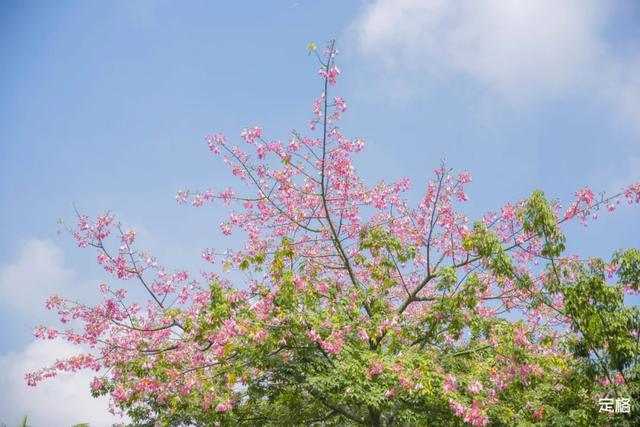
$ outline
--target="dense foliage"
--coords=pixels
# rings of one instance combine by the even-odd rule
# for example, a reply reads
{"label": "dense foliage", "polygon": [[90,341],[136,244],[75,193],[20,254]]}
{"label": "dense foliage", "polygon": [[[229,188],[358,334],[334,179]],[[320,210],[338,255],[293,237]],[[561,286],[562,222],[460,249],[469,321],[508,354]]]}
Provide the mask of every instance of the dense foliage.
{"label": "dense foliage", "polygon": [[[457,174],[442,164],[427,183],[424,197],[413,207],[404,197],[409,185],[408,179],[368,186],[357,173],[351,157],[363,148],[363,140],[344,136],[337,124],[348,107],[343,99],[329,94],[340,74],[332,42],[322,53],[309,46],[321,64],[322,96],[313,102],[310,137],[294,131],[287,142],[267,139],[258,126],[243,130],[244,148],[229,143],[222,133],[207,137],[210,150],[224,161],[242,184],[237,188],[178,193],[177,201],[198,206],[214,201],[235,206],[221,228],[225,235],[240,231],[247,238],[242,250],[219,253],[206,249],[202,258],[221,267],[197,280],[184,271],[168,272],[153,257],[135,248],[136,233],[125,229],[108,214],[92,219],[80,214],[78,226],[70,230],[80,246],[96,249],[98,263],[119,280],[137,283],[148,292],[149,300],[141,304],[128,296],[128,286],[102,285],[103,303],[92,307],[54,295],[47,303],[73,329],[37,328],[36,335],[45,339],[66,339],[89,351],[26,376],[30,385],[59,372],[89,368],[99,373],[90,386],[94,395],[110,395],[113,411],[126,413],[131,426],[288,425],[452,426],[459,425],[638,425],[640,415],[632,403],[638,399],[639,313],[637,307],[625,303],[625,296],[637,295],[640,284],[640,253],[637,249],[621,250],[607,259],[583,259],[566,253],[562,223],[589,220],[600,210],[614,210],[621,202],[640,203],[640,184],[633,185],[610,197],[582,188],[567,209],[536,191],[526,200],[507,204],[472,223],[459,211],[470,176],[465,172]],[[631,414],[600,412],[599,398],[631,398]],[[247,282],[231,283],[222,270],[243,271]]]}

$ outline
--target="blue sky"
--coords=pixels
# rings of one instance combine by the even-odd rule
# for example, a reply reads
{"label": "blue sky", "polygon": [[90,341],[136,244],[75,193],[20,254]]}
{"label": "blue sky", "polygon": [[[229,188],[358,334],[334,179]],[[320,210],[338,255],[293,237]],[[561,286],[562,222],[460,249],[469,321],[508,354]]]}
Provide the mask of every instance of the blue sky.
{"label": "blue sky", "polygon": [[[313,2],[301,0],[264,2],[134,1],[1,2],[0,9],[0,272],[0,391],[18,390],[0,400],[0,411],[9,423],[27,411],[37,425],[47,419],[61,425],[88,420],[102,426],[107,418],[96,414],[105,404],[87,399],[87,376],[56,380],[35,391],[22,389],[21,373],[70,350],[65,344],[33,343],[29,328],[48,319],[41,302],[52,292],[92,299],[105,276],[94,263],[94,254],[77,249],[68,236],[58,234],[58,218],[73,220],[73,204],[92,215],[111,209],[126,225],[139,229],[141,243],[170,268],[200,269],[200,252],[204,247],[227,248],[217,226],[225,212],[215,207],[195,209],[175,204],[176,189],[226,188],[231,182],[221,162],[210,156],[202,138],[208,133],[222,131],[237,138],[243,127],[259,124],[269,138],[286,138],[291,128],[305,130],[313,99],[322,92],[315,62],[304,50],[308,42],[338,38],[342,73],[337,91],[350,105],[342,125],[348,135],[363,137],[368,146],[356,161],[368,182],[409,176],[413,184],[412,197],[418,197],[428,177],[443,158],[456,170],[468,169],[474,177],[466,210],[473,217],[542,188],[548,196],[569,200],[579,187],[613,191],[640,178],[640,5],[634,1],[552,0],[467,2],[455,0],[398,0]],[[570,227],[571,248],[578,253],[604,256],[619,247],[640,246],[640,209],[630,207],[606,216],[588,228]],[[52,396],[86,400],[86,411],[71,411]]]}

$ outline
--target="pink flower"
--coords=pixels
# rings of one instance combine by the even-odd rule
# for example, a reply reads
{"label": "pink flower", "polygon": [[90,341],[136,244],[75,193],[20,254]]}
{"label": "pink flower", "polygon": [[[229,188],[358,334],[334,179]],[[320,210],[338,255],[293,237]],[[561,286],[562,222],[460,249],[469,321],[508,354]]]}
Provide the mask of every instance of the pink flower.
{"label": "pink flower", "polygon": [[219,194],[219,198],[222,199],[223,203],[226,205],[228,205],[230,201],[235,195],[234,189],[228,188],[227,189],[223,191]]}
{"label": "pink flower", "polygon": [[329,70],[328,74],[327,72],[324,68],[320,69],[319,72],[320,76],[324,79],[328,79],[328,83],[332,86],[336,84],[336,78],[340,73],[339,69],[336,65],[332,65],[334,66]]}
{"label": "pink flower", "polygon": [[206,141],[209,147],[210,151],[214,153],[215,154],[219,154],[220,152],[219,146],[224,146],[226,143],[226,136],[223,134],[219,133],[219,134],[207,136]]}
{"label": "pink flower", "polygon": [[233,407],[233,403],[231,400],[227,400],[227,401],[219,403],[215,408],[216,412],[221,413],[227,412],[229,410]]}
{"label": "pink flower", "polygon": [[116,386],[112,394],[113,399],[117,402],[124,402],[128,401],[130,396],[126,390],[120,386]]}
{"label": "pink flower", "polygon": [[263,329],[262,329],[255,334],[253,338],[255,342],[263,342],[267,336],[267,332]]}
{"label": "pink flower", "polygon": [[330,86],[331,85],[335,85],[336,83],[336,78],[340,73],[340,72],[339,68],[335,65],[329,70],[328,77]]}
{"label": "pink flower", "polygon": [[463,420],[468,423],[474,426],[484,426],[488,425],[490,421],[486,414],[482,411],[483,405],[475,400],[474,400],[472,404],[471,408],[466,410]]}
{"label": "pink flower", "polygon": [[478,381],[477,380],[473,382],[467,387],[467,391],[472,394],[476,394],[480,393],[483,389],[483,388],[482,384]]}
{"label": "pink flower", "polygon": [[104,380],[100,378],[96,377],[95,377],[92,381],[90,385],[92,391],[97,391],[101,390],[104,385]]}
{"label": "pink flower", "polygon": [[383,366],[381,362],[378,361],[371,365],[369,367],[368,373],[370,376],[382,374],[383,370]]}
{"label": "pink flower", "polygon": [[632,203],[635,201],[636,203],[640,203],[640,184],[633,184],[628,187],[628,188],[624,190],[624,195],[628,202],[628,203]]}
{"label": "pink flower", "polygon": [[342,348],[343,344],[343,340],[338,340],[334,342],[321,341],[320,344],[324,350],[325,349],[328,352],[332,354],[338,354]]}
{"label": "pink flower", "polygon": [[232,229],[231,224],[223,222],[223,223],[220,224],[220,227],[224,235],[227,236],[231,235],[232,231]]}
{"label": "pink flower", "polygon": [[260,139],[262,134],[262,129],[256,126],[252,127],[254,128],[246,128],[241,132],[241,136],[247,143],[254,144],[256,140],[256,139]]}
{"label": "pink flower", "polygon": [[586,204],[590,204],[595,198],[595,194],[588,188],[586,187],[576,192],[576,194],[578,201],[582,201],[586,203]]}
{"label": "pink flower", "polygon": [[471,182],[471,177],[469,172],[467,171],[466,171],[459,174],[457,179],[459,183],[464,184]]}
{"label": "pink flower", "polygon": [[56,294],[52,294],[50,298],[46,301],[46,308],[50,310],[54,308],[58,308],[62,305],[62,301],[60,297]]}
{"label": "pink flower", "polygon": [[313,111],[314,115],[318,117],[322,116],[322,103],[321,99],[315,99],[313,102]]}
{"label": "pink flower", "polygon": [[455,415],[459,417],[463,417],[466,411],[466,410],[465,406],[459,403],[453,399],[449,399],[449,403],[451,408]]}
{"label": "pink flower", "polygon": [[408,390],[413,388],[415,384],[414,383],[414,382],[407,378],[403,376],[399,376],[398,380],[399,378],[400,383],[404,389]]}
{"label": "pink flower", "polygon": [[202,258],[206,261],[213,264],[215,263],[215,257],[214,253],[210,249],[206,249],[206,250],[202,252]]}
{"label": "pink flower", "polygon": [[458,386],[456,380],[454,376],[450,374],[449,374],[445,376],[444,380],[443,389],[448,392],[452,392],[457,390]]}
{"label": "pink flower", "polygon": [[517,345],[523,347],[527,349],[532,345],[526,335],[526,331],[524,327],[520,326],[516,329],[516,330],[514,334],[514,340]]}
{"label": "pink flower", "polygon": [[315,342],[319,342],[321,341],[321,337],[313,330],[308,330],[307,333],[308,338],[312,341]]}
{"label": "pink flower", "polygon": [[316,285],[316,290],[320,293],[324,293],[324,294],[328,293],[329,289],[329,288],[326,282],[321,282]]}
{"label": "pink flower", "polygon": [[539,406],[533,414],[532,417],[536,420],[540,420],[543,418],[544,408],[543,406]]}

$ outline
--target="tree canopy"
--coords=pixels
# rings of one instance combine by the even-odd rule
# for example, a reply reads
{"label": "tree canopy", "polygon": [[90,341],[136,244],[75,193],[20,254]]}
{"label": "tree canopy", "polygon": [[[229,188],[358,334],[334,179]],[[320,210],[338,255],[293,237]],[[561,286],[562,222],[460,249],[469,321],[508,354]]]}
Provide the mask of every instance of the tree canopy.
{"label": "tree canopy", "polygon": [[[96,250],[98,264],[126,285],[102,284],[103,302],[92,306],[53,294],[46,304],[73,328],[38,327],[35,334],[42,339],[65,339],[89,350],[26,376],[31,386],[62,371],[96,370],[90,391],[96,396],[109,394],[113,410],[127,415],[130,426],[223,426],[366,425],[370,426],[543,425],[638,425],[640,418],[637,408],[640,314],[636,306],[625,303],[625,296],[637,295],[640,284],[640,252],[634,248],[613,253],[609,258],[582,258],[566,252],[563,225],[571,221],[589,222],[599,210],[614,211],[620,203],[640,203],[640,184],[635,184],[609,196],[581,188],[567,207],[536,190],[528,199],[509,203],[472,222],[461,210],[471,178],[468,172],[455,173],[443,163],[436,169],[417,205],[407,201],[408,179],[368,185],[355,168],[352,158],[365,147],[362,139],[345,136],[338,125],[348,106],[343,98],[331,94],[341,72],[336,63],[338,52],[331,41],[323,51],[308,45],[320,64],[322,96],[314,101],[309,134],[293,131],[287,141],[267,138],[259,126],[243,129],[239,146],[220,133],[205,138],[210,151],[227,165],[240,184],[235,188],[177,192],[178,202],[200,206],[213,201],[229,207],[229,220],[220,225],[224,234],[241,233],[245,240],[241,250],[219,252],[204,250],[202,257],[214,266],[200,278],[163,268],[154,257],[136,247],[136,234],[107,214],[92,219],[79,213],[77,225],[68,229],[81,247]],[[615,414],[600,409],[601,398],[631,399],[630,414]],[[143,303],[127,295],[136,283],[149,294]],[[222,272],[229,269],[241,272],[246,281],[237,284]]]}

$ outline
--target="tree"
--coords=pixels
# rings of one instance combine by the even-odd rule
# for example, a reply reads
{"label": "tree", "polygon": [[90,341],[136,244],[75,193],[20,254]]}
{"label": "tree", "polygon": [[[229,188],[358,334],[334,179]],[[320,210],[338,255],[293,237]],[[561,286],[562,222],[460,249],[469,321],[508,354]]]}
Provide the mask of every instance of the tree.
{"label": "tree", "polygon": [[640,203],[640,185],[635,184],[614,195],[597,197],[587,188],[578,191],[568,210],[536,190],[529,199],[508,204],[472,223],[459,211],[470,176],[466,172],[455,174],[444,164],[437,168],[417,207],[404,200],[409,180],[367,186],[354,167],[352,156],[364,147],[361,138],[347,138],[337,125],[347,107],[343,98],[329,94],[341,72],[335,63],[338,53],[332,41],[322,53],[309,46],[319,61],[324,94],[313,102],[312,137],[293,131],[288,142],[266,139],[260,127],[245,128],[241,134],[248,150],[230,144],[222,133],[207,137],[209,149],[222,158],[243,185],[244,195],[232,189],[198,192],[178,191],[177,201],[198,206],[214,201],[237,207],[221,227],[226,236],[237,230],[247,236],[242,250],[202,253],[207,262],[246,273],[246,282],[235,285],[218,273],[207,273],[203,284],[184,271],[168,272],[152,256],[135,248],[136,235],[106,214],[92,220],[81,214],[76,228],[68,228],[80,246],[96,249],[99,264],[118,279],[139,284],[150,296],[144,305],[127,296],[128,289],[101,285],[104,301],[92,307],[53,295],[46,304],[66,321],[82,321],[82,329],[36,328],[36,336],[47,339],[62,338],[94,350],[27,375],[29,385],[60,372],[89,368],[102,373],[90,384],[94,395],[109,395],[114,409],[128,415],[132,425],[273,425],[435,425],[594,425],[604,423],[635,426],[640,416],[633,406],[630,415],[601,412],[599,398],[638,399],[639,314],[637,307],[625,305],[624,297],[639,292],[640,254],[635,248],[614,253],[610,259],[582,259],[565,253],[564,222],[589,220],[600,209],[614,210],[620,202]]}

